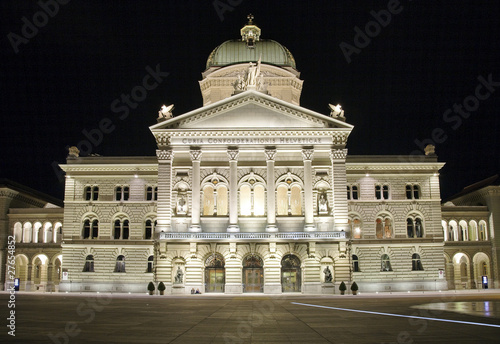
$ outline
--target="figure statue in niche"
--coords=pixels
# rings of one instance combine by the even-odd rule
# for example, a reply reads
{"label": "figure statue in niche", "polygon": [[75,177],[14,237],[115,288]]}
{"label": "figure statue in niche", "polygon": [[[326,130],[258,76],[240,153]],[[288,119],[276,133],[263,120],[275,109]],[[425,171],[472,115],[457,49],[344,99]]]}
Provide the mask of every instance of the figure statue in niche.
{"label": "figure statue in niche", "polygon": [[318,209],[320,214],[328,213],[328,209],[327,198],[325,193],[321,193],[319,197],[318,204]]}
{"label": "figure statue in niche", "polygon": [[324,272],[325,277],[324,279],[325,283],[331,283],[333,278],[332,279],[332,274],[328,266],[324,269],[323,273]]}
{"label": "figure statue in niche", "polygon": [[177,210],[177,214],[186,214],[186,202],[184,198],[182,196],[178,201]]}
{"label": "figure statue in niche", "polygon": [[178,267],[175,278],[175,284],[182,284],[183,282],[183,271],[179,268],[181,267]]}

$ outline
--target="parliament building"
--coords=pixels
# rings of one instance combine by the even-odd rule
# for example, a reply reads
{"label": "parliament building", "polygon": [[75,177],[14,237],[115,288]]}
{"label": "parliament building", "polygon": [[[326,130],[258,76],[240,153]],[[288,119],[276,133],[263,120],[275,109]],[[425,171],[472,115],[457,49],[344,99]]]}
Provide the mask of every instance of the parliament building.
{"label": "parliament building", "polygon": [[355,281],[361,292],[420,291],[484,288],[483,275],[489,279],[489,288],[499,287],[500,235],[495,235],[494,228],[500,228],[500,189],[497,176],[476,184],[443,203],[440,196],[439,171],[443,166],[430,145],[421,156],[350,155],[345,147],[354,125],[349,124],[340,105],[330,105],[330,113],[320,113],[301,107],[300,98],[303,84],[292,53],[278,42],[261,38],[261,29],[250,20],[242,29],[240,38],[222,43],[210,53],[200,83],[203,106],[187,113],[172,115],[173,106],[163,106],[150,130],[157,143],[156,155],[141,157],[79,156],[78,147],[71,147],[66,163],[59,166],[66,173],[64,203],[12,182],[0,181],[1,282],[4,287],[11,283],[8,267],[8,237],[15,239],[15,276],[20,282],[20,290],[31,291],[147,293],[148,282],[165,283],[167,294],[189,294],[196,289],[203,293],[334,294],[342,281],[349,285]]}

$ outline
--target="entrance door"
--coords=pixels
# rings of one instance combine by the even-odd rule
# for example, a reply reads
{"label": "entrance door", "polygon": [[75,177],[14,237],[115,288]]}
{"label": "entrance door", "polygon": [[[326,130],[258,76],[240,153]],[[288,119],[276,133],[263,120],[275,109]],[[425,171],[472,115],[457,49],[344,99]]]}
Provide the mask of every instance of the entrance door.
{"label": "entrance door", "polygon": [[282,292],[301,292],[301,274],[300,261],[297,256],[291,255],[287,255],[282,259],[281,278],[282,288]]}
{"label": "entrance door", "polygon": [[245,268],[244,271],[244,292],[262,292],[263,290],[263,269],[261,268]]}
{"label": "entrance door", "polygon": [[208,268],[204,271],[206,271],[206,288],[205,292],[218,292],[223,293],[224,291],[225,279],[225,269],[215,268]]}

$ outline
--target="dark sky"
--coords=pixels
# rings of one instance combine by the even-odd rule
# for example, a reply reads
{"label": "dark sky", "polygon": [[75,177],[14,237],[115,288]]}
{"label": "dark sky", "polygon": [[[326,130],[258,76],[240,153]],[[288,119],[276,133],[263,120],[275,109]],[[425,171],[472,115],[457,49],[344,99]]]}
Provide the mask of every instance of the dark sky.
{"label": "dark sky", "polygon": [[[63,187],[53,169],[54,162],[63,163],[67,154],[66,145],[76,145],[86,139],[83,132],[98,128],[103,119],[109,119],[114,129],[91,147],[93,153],[109,156],[155,155],[155,143],[148,127],[156,122],[157,112],[162,104],[175,104],[174,116],[202,106],[202,99],[198,84],[209,53],[225,40],[239,38],[248,13],[253,13],[264,38],[276,40],[286,46],[294,56],[304,84],[301,106],[326,114],[328,103],[342,103],[348,122],[356,126],[348,142],[349,154],[408,155],[420,149],[415,140],[431,139],[437,135],[436,153],[446,165],[441,172],[442,197],[448,197],[467,185],[500,172],[499,111],[500,99],[500,52],[500,6],[497,1],[485,0],[401,1],[398,6],[395,1],[260,1],[254,0],[188,1],[70,1],[55,11],[54,6],[49,6],[52,16],[43,14],[37,1],[2,0],[0,4],[1,50],[2,56],[0,92],[2,116],[0,142],[0,177],[8,178],[62,199]],[[125,118],[111,109],[113,103],[142,83],[148,66],[155,69],[158,64],[162,73],[169,73]],[[350,55],[350,64],[339,46],[343,43],[355,47],[356,26],[364,32],[368,23],[370,42],[357,39],[358,51]],[[475,95],[481,77],[494,82],[492,86],[480,87],[478,100]],[[383,27],[372,24],[376,12],[386,21]],[[227,7],[224,13],[217,12],[213,3]],[[393,12],[390,19],[382,15],[389,6]],[[27,28],[37,22],[36,32]]]}

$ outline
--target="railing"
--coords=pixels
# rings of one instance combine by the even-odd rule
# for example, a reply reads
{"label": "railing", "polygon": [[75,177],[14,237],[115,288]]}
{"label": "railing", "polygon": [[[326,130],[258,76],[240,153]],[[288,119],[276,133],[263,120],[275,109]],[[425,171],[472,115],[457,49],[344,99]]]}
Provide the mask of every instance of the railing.
{"label": "railing", "polygon": [[223,232],[213,233],[190,233],[182,232],[184,233],[174,232],[161,232],[159,238],[161,240],[170,240],[175,239],[179,240],[186,239],[241,239],[245,240],[274,239],[286,239],[290,240],[305,239],[346,239],[346,233],[342,231],[337,232],[291,232],[269,233],[227,233]]}

